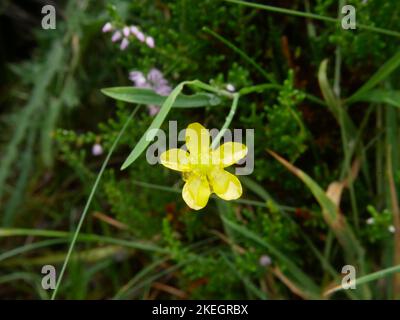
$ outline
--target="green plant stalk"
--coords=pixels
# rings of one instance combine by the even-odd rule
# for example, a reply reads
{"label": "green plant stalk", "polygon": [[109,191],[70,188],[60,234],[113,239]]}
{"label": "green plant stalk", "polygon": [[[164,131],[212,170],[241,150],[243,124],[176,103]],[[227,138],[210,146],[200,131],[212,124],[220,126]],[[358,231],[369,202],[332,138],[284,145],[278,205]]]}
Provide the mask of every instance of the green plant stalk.
{"label": "green plant stalk", "polygon": [[[148,251],[156,252],[162,254],[166,254],[170,253],[168,250],[149,243],[138,241],[114,238],[106,236],[102,236],[94,234],[80,234],[77,241],[113,244],[130,248]],[[72,232],[59,231],[54,230],[34,229],[3,228],[0,228],[0,238],[4,237],[27,236],[53,238],[62,238],[66,240],[70,239],[74,236]]]}
{"label": "green plant stalk", "polygon": [[[385,277],[392,274],[400,272],[400,265],[397,265],[392,267],[388,268],[357,278],[353,281],[350,281],[349,285],[355,284],[358,285],[365,284]],[[344,289],[342,285],[339,285],[327,291],[324,295],[330,295],[336,292],[340,291]]]}
{"label": "green plant stalk", "polygon": [[[364,258],[364,250],[348,224],[344,216],[340,212],[339,208],[335,204],[326,194],[324,190],[310,177],[303,171],[297,168],[281,157],[272,151],[268,151],[271,155],[287,168],[291,172],[301,180],[309,189],[321,207],[324,220],[331,229],[345,252],[346,261],[359,267],[361,274],[363,274],[365,269]],[[364,293],[368,296],[368,292]]]}
{"label": "green plant stalk", "polygon": [[5,252],[1,254],[0,255],[0,262],[1,262],[14,256],[37,249],[57,244],[63,243],[68,241],[68,239],[48,239],[50,240],[46,240],[29,244],[24,245]]}
{"label": "green plant stalk", "polygon": [[[328,60],[324,60],[321,64],[318,73],[318,79],[321,90],[325,100],[330,110],[336,118],[340,126],[340,130],[344,157],[344,161],[341,176],[341,181],[346,176],[351,176],[351,159],[353,152],[348,149],[350,146],[348,136],[355,136],[355,131],[354,126],[339,98],[334,93],[329,84],[327,77],[327,68]],[[357,204],[353,186],[353,182],[351,178],[348,183],[349,188],[354,222],[357,229],[359,228],[358,215],[359,217]],[[352,148],[356,147],[355,143],[354,141]],[[340,74],[335,76],[340,78]],[[335,79],[335,83],[340,80]],[[341,62],[340,61],[336,61],[337,64]],[[340,72],[336,71],[335,74]]]}
{"label": "green plant stalk", "polygon": [[[239,0],[222,0],[224,1],[241,5],[263,10],[284,14],[305,18],[323,21],[338,24],[336,25],[340,26],[341,19],[334,18],[320,15],[312,13],[310,13],[294,10],[273,6],[255,3],[248,2]],[[400,37],[400,32],[389,30],[383,28],[375,27],[357,23],[357,28],[362,30],[362,29],[378,33],[396,37]]]}
{"label": "green plant stalk", "polygon": [[353,94],[345,100],[346,104],[350,104],[359,100],[363,95],[367,93],[384,80],[393,72],[400,66],[400,52],[398,52],[395,54],[369,78],[369,80],[365,83]]}
{"label": "green plant stalk", "polygon": [[240,98],[240,94],[238,93],[234,93],[233,96],[233,100],[230,111],[226,119],[224,124],[219,132],[215,138],[212,142],[211,147],[211,149],[215,149],[221,139],[231,123],[234,115],[235,115],[238,104],[239,98]]}
{"label": "green plant stalk", "polygon": [[[239,90],[240,95],[242,96],[254,93],[258,93],[262,92],[266,90],[278,90],[282,89],[283,86],[279,84],[267,83],[265,84],[261,84],[243,88]],[[326,106],[326,104],[324,101],[313,95],[298,89],[300,91],[304,94],[306,99],[317,104],[322,106]]]}
{"label": "green plant stalk", "polygon": [[61,271],[57,280],[56,286],[51,296],[51,300],[54,300],[56,296],[62,280],[64,274],[70,258],[76,242],[78,236],[91,203],[100,181],[106,167],[110,159],[112,154],[118,143],[121,137],[125,131],[128,125],[140,107],[138,105],[131,114],[116,138],[100,170],[92,189],[76,229],[72,239],[64,262]]}
{"label": "green plant stalk", "polygon": [[228,47],[238,54],[246,61],[256,69],[264,78],[272,83],[276,83],[276,80],[269,74],[253,59],[242,50],[240,49],[231,42],[225,38],[210,29],[206,27],[203,27],[203,30],[214,37],[218,40],[225,44]]}

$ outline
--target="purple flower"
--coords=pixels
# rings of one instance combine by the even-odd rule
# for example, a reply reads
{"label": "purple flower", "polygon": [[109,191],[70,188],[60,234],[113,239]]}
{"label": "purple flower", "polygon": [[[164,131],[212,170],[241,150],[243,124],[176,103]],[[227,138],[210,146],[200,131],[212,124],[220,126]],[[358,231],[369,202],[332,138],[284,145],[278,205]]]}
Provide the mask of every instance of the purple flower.
{"label": "purple flower", "polygon": [[133,83],[134,81],[134,85],[137,87],[143,88],[150,87],[148,83],[147,82],[146,78],[141,71],[133,71],[129,73],[129,78]]}
{"label": "purple flower", "polygon": [[160,70],[156,69],[157,68],[152,68],[147,75],[147,80],[154,84],[158,84],[161,82],[166,81],[163,76],[163,75]]}
{"label": "purple flower", "polygon": [[131,33],[135,35],[136,36],[139,31],[138,27],[133,25],[133,26],[130,27]]}
{"label": "purple flower", "polygon": [[130,28],[127,26],[126,25],[123,29],[123,33],[125,37],[128,37],[130,33]]}
{"label": "purple flower", "polygon": [[147,106],[150,117],[151,116],[153,116],[155,115],[159,112],[160,108],[161,107],[154,105],[149,105]]}
{"label": "purple flower", "polygon": [[135,34],[137,38],[137,39],[142,42],[146,41],[145,40],[145,35],[140,31],[139,31]]}
{"label": "purple flower", "polygon": [[111,31],[113,28],[111,23],[109,22],[108,22],[103,26],[102,31],[104,33]]}
{"label": "purple flower", "polygon": [[[135,87],[144,88],[148,88],[153,90],[160,95],[167,96],[171,93],[172,89],[168,83],[168,82],[164,77],[161,71],[155,68],[151,68],[146,77],[141,71],[131,71],[129,74],[129,79],[133,82]],[[148,107],[149,115],[153,116],[159,112],[160,106],[150,105]]]}
{"label": "purple flower", "polygon": [[272,262],[271,258],[267,255],[262,255],[259,260],[259,262],[260,266],[265,267],[270,266]]}
{"label": "purple flower", "polygon": [[115,42],[121,39],[122,35],[120,31],[116,31],[112,36],[111,40],[113,41],[111,42]]}
{"label": "purple flower", "polygon": [[122,42],[121,43],[120,48],[121,50],[125,50],[129,44],[129,42],[127,38],[123,38]]}
{"label": "purple flower", "polygon": [[154,48],[155,46],[155,42],[153,37],[149,36],[147,37],[146,38],[146,44],[149,46],[147,47]]}
{"label": "purple flower", "polygon": [[102,146],[98,143],[97,143],[92,146],[92,155],[97,156],[101,155],[102,153],[103,155],[103,150]]}
{"label": "purple flower", "polygon": [[167,81],[159,70],[155,68],[152,68],[149,72],[147,76],[147,79],[151,86],[155,91],[157,93],[164,96],[169,95],[172,90],[173,89],[169,86]]}

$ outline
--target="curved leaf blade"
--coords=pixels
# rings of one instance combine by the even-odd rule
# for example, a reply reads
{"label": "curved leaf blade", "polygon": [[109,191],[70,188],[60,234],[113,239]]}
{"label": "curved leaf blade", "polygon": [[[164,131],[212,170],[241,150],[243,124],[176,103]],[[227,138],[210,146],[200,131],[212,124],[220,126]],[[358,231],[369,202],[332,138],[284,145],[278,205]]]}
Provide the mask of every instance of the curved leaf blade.
{"label": "curved leaf blade", "polygon": [[186,81],[179,84],[171,93],[166,99],[162,105],[159,112],[155,117],[153,121],[134,148],[129,155],[121,167],[121,171],[125,169],[131,164],[142,154],[153,139],[156,135],[157,131],[156,129],[159,129],[170,111],[178,96],[181,92],[185,84],[191,83]]}
{"label": "curved leaf blade", "polygon": [[400,91],[398,90],[391,90],[375,89],[377,90],[372,90],[358,97],[356,97],[356,100],[352,100],[352,102],[361,101],[363,102],[382,103],[396,107],[400,108]]}
{"label": "curved leaf blade", "polygon": [[347,102],[351,103],[359,99],[359,97],[363,95],[367,92],[372,89],[378,84],[384,80],[396,69],[400,66],[400,52],[398,52],[383,65],[370,79],[355,92],[352,96],[347,99]]}
{"label": "curved leaf blade", "polygon": [[[101,89],[101,92],[107,96],[117,100],[124,101],[124,102],[151,105],[157,105],[161,106],[166,100],[168,96],[162,96],[154,92],[153,90],[145,88],[127,87],[113,87]],[[185,95],[180,93],[173,104],[173,108],[191,108],[211,106],[215,106],[221,103],[221,99],[217,96],[213,94],[203,93],[198,93],[191,95]]]}

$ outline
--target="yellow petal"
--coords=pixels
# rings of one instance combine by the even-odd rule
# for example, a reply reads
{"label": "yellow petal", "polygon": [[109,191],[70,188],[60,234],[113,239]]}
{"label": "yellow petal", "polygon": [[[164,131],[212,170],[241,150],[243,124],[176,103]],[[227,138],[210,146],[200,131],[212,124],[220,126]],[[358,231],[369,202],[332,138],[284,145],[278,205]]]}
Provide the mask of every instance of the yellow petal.
{"label": "yellow petal", "polygon": [[231,165],[237,162],[246,156],[248,151],[247,147],[243,144],[236,142],[227,142],[222,145],[218,148],[212,152],[212,163],[216,165],[220,165],[226,167]]}
{"label": "yellow petal", "polygon": [[193,174],[191,174],[184,186],[182,192],[182,196],[187,205],[191,208],[195,210],[200,210],[206,206],[211,192],[209,184],[205,176],[201,176]]}
{"label": "yellow petal", "polygon": [[214,193],[224,200],[231,200],[238,199],[242,194],[242,187],[240,182],[238,178],[234,175],[220,168],[217,168],[209,172],[208,177],[209,180]]}
{"label": "yellow petal", "polygon": [[181,149],[173,148],[175,149],[171,149],[164,152],[160,155],[160,161],[162,165],[173,170],[182,171],[190,171],[189,154],[185,151]]}
{"label": "yellow petal", "polygon": [[208,154],[210,146],[210,136],[208,130],[198,123],[192,123],[187,127],[185,135],[186,144],[187,148],[190,152],[191,158],[196,159],[202,154]]}

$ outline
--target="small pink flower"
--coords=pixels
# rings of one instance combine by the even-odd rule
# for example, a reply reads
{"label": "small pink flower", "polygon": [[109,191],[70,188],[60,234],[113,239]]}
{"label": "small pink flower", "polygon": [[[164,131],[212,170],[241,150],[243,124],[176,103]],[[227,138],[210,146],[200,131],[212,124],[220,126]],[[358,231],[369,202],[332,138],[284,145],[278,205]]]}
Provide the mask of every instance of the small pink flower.
{"label": "small pink flower", "polygon": [[265,267],[270,266],[272,262],[271,258],[267,255],[262,255],[259,260],[259,262],[260,266]]}
{"label": "small pink flower", "polygon": [[121,41],[120,49],[123,50],[124,50],[128,47],[129,43],[129,42],[127,38],[123,38],[122,43]]}
{"label": "small pink flower", "polygon": [[130,33],[130,28],[127,26],[126,25],[123,29],[123,33],[125,37],[128,37]]}
{"label": "small pink flower", "polygon": [[102,146],[98,143],[97,143],[93,145],[92,150],[92,155],[97,156],[101,155],[102,153],[103,155],[103,150]]}
{"label": "small pink flower", "polygon": [[145,77],[142,72],[138,71],[131,71],[129,75],[129,79],[134,83],[136,87],[147,87],[147,81]]}
{"label": "small pink flower", "polygon": [[159,106],[152,105],[148,105],[148,111],[150,116],[154,116],[155,115],[159,112],[160,108]]}
{"label": "small pink flower", "polygon": [[135,35],[137,35],[137,34],[139,31],[138,27],[134,26],[131,26],[130,29],[131,33]]}
{"label": "small pink flower", "polygon": [[108,22],[103,26],[102,31],[104,33],[111,31],[113,28],[111,23],[109,22]]}
{"label": "small pink flower", "polygon": [[148,46],[148,47],[152,48],[156,47],[155,46],[154,38],[150,36],[146,37],[146,43]]}
{"label": "small pink flower", "polygon": [[112,42],[115,42],[121,39],[122,36],[120,31],[116,31],[112,36],[112,39],[111,37]]}
{"label": "small pink flower", "polygon": [[142,42],[146,41],[145,40],[145,35],[140,31],[139,31],[135,34],[137,38],[137,39]]}

